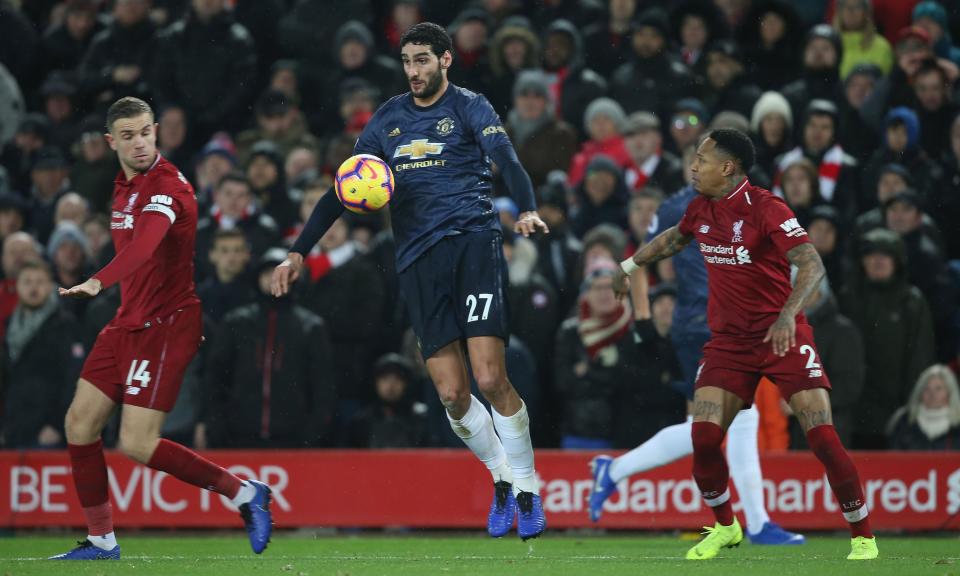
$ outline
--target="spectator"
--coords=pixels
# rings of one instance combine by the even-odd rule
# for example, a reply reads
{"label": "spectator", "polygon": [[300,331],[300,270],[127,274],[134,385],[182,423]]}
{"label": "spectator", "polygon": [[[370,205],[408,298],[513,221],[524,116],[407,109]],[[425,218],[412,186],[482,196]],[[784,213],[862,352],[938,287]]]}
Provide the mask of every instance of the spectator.
{"label": "spectator", "polygon": [[837,140],[838,118],[838,109],[832,102],[825,100],[814,100],[807,106],[803,127],[801,144],[780,158],[777,164],[777,173],[774,178],[774,192],[782,196],[781,175],[785,168],[801,157],[809,159],[817,166],[820,196],[828,203],[836,207],[843,220],[852,216],[857,195],[858,176],[856,160],[847,154]]}
{"label": "spectator", "polygon": [[17,279],[21,270],[27,263],[42,260],[41,252],[42,248],[34,238],[25,232],[20,231],[10,234],[4,238],[2,253],[2,266],[3,278],[0,290],[0,336],[4,335],[8,317],[12,315],[18,303]]}
{"label": "spectator", "polygon": [[942,68],[933,60],[928,60],[923,63],[915,76],[913,84],[917,104],[913,107],[919,117],[920,131],[920,148],[928,158],[938,159],[948,150],[950,135],[950,125],[958,109],[952,102],[953,82]]}
{"label": "spectator", "polygon": [[[941,178],[939,167],[927,158],[920,146],[920,125],[916,112],[907,107],[897,107],[888,112],[885,119],[885,129],[883,145],[874,152],[864,170],[864,185],[870,189],[874,189],[882,166],[892,163],[902,164],[911,175],[913,187],[924,197],[936,186]],[[860,206],[861,212],[874,205],[865,203]]]}
{"label": "spectator", "polygon": [[[856,218],[854,230],[855,230],[852,246],[857,247],[859,238],[868,231],[876,228],[885,226],[885,215],[882,207],[898,193],[913,187],[913,179],[907,168],[901,164],[893,162],[885,165],[881,168],[875,185],[872,191],[873,195],[869,202],[865,199],[857,203],[862,208],[866,206],[873,206],[868,210],[864,211]],[[863,196],[866,196],[866,189]]]}
{"label": "spectator", "polygon": [[750,115],[755,104],[761,95],[761,90],[744,76],[744,67],[739,47],[731,40],[718,40],[706,49],[705,84],[702,91],[702,99],[712,117],[724,111],[733,111],[746,116]]}
{"label": "spectator", "polygon": [[586,54],[586,59],[597,73],[604,77],[609,77],[616,69],[630,60],[632,55],[632,21],[636,13],[637,2],[633,0],[608,0],[607,5],[606,18],[595,23],[584,29],[584,42]]}
{"label": "spectator", "polygon": [[898,193],[885,203],[884,208],[886,227],[900,235],[906,249],[906,260],[907,278],[910,283],[918,288],[925,298],[933,315],[936,340],[939,357],[946,360],[955,355],[956,347],[956,337],[953,332],[954,317],[957,307],[957,293],[947,274],[946,266],[942,251],[937,241],[924,231],[923,222],[931,220],[920,208],[920,199],[915,192],[907,190]]}
{"label": "spectator", "polygon": [[632,255],[640,246],[659,226],[657,213],[664,200],[664,193],[658,188],[650,186],[631,196],[628,206],[629,240],[624,252],[628,256]]}
{"label": "spectator", "polygon": [[843,45],[842,50],[843,55],[840,65],[840,77],[845,80],[856,66],[863,64],[871,64],[877,66],[883,75],[889,73],[893,65],[893,51],[888,41],[876,31],[871,0],[838,0],[833,20],[833,28],[840,33]]}
{"label": "spectator", "polygon": [[569,198],[572,194],[561,173],[557,176],[551,176],[546,183],[538,189],[538,209],[541,217],[550,229],[550,234],[535,235],[533,239],[537,246],[538,253],[543,256],[538,259],[538,269],[555,289],[559,300],[558,310],[561,318],[566,318],[579,294],[579,287],[581,276],[579,263],[581,259],[582,244],[572,231],[568,220]]}
{"label": "spectator", "polygon": [[[361,22],[354,20],[342,25],[335,35],[324,37],[333,39],[334,66],[315,58],[304,63],[302,78],[305,108],[311,128],[318,133],[329,133],[331,126],[337,127],[338,101],[345,81],[359,78],[375,89],[378,94],[392,96],[405,90],[405,79],[396,57],[377,55],[374,50],[373,36],[368,27]],[[323,53],[329,52],[329,47],[321,44]]]}
{"label": "spectator", "polygon": [[693,98],[686,98],[677,102],[673,108],[673,112],[669,129],[670,138],[669,142],[672,152],[681,153],[689,147],[695,147],[701,137],[706,130],[710,120],[707,110],[700,100]]}
{"label": "spectator", "polygon": [[370,380],[370,369],[376,357],[376,352],[369,344],[378,337],[385,295],[378,271],[368,256],[359,252],[355,243],[349,240],[350,227],[341,216],[320,240],[323,258],[317,271],[300,284],[300,304],[323,318],[330,331],[334,360],[324,369],[335,374],[338,383],[337,396],[339,402],[338,417],[348,420],[362,402],[371,401],[372,391],[362,384]]}
{"label": "spectator", "polygon": [[104,137],[102,123],[84,123],[79,140],[79,152],[70,171],[70,180],[71,188],[83,198],[94,211],[105,213],[111,210],[113,183],[118,171],[117,162]]}
{"label": "spectator", "polygon": [[640,110],[651,112],[665,117],[677,100],[694,95],[695,85],[693,77],[684,65],[670,54],[668,48],[669,26],[666,14],[654,7],[642,13],[635,22],[632,38],[633,54],[631,60],[616,69],[610,79],[610,94],[628,113]]}
{"label": "spectator", "polygon": [[960,450],[960,392],[956,377],[948,367],[941,364],[936,364],[928,368],[920,375],[907,403],[894,413],[888,425],[889,444],[893,450]]}
{"label": "spectator", "polygon": [[875,129],[865,121],[861,113],[863,105],[872,93],[878,80],[882,75],[880,69],[872,64],[859,64],[852,69],[846,77],[844,83],[844,100],[840,107],[840,129],[839,140],[841,147],[861,164],[866,163],[869,157],[876,147],[878,139]]}
{"label": "spectator", "polygon": [[6,332],[2,362],[4,415],[2,429],[3,447],[10,449],[41,448],[62,448],[64,444],[63,422],[67,407],[73,395],[74,383],[78,376],[84,352],[79,340],[77,321],[60,307],[49,268],[43,263],[34,261],[23,264],[17,278],[17,291],[19,302],[11,317]]}
{"label": "spectator", "polygon": [[551,23],[544,32],[544,49],[543,54],[544,68],[548,75],[551,94],[556,94],[558,98],[557,116],[571,126],[580,127],[588,105],[605,94],[607,90],[607,81],[586,65],[583,60],[583,51],[580,34],[576,26],[569,21],[561,19]]}
{"label": "spectator", "polygon": [[273,220],[281,233],[293,225],[296,218],[296,209],[287,194],[284,164],[281,152],[275,144],[268,140],[258,141],[251,149],[249,159],[246,165],[246,175],[255,197],[255,201],[259,209]]}
{"label": "spectator", "polygon": [[625,171],[626,184],[632,192],[637,192],[648,186],[655,187],[672,194],[683,186],[681,161],[672,153],[664,149],[659,119],[653,113],[640,111],[632,113],[625,122],[624,133],[626,148],[632,161]]}
{"label": "spectator", "polygon": [[778,92],[769,91],[762,94],[754,106],[751,114],[750,127],[756,146],[756,164],[769,175],[775,173],[775,159],[793,148],[793,115],[789,104],[785,98]]}
{"label": "spectator", "polygon": [[215,233],[208,257],[213,267],[213,272],[197,289],[197,294],[201,301],[205,316],[215,324],[219,324],[225,315],[231,311],[254,301],[255,295],[247,269],[251,254],[246,238],[241,230],[235,229],[220,229]]}
{"label": "spectator", "polygon": [[[526,71],[531,71],[538,68],[540,60],[540,45],[537,36],[528,27],[520,25],[505,25],[496,32],[491,42],[489,58],[491,73],[488,91],[486,95],[499,116],[506,117],[515,101],[518,90],[516,84],[519,77]],[[548,84],[546,77],[541,74],[544,87]],[[550,111],[551,117],[556,118],[552,105]]]}
{"label": "spectator", "polygon": [[847,270],[843,240],[839,232],[839,215],[834,207],[827,205],[822,205],[812,208],[806,228],[810,241],[820,256],[826,271],[826,276],[830,285],[840,289],[844,284],[847,274]]}
{"label": "spectator", "polygon": [[408,360],[399,354],[391,353],[383,356],[376,361],[373,368],[373,377],[376,399],[373,404],[367,406],[354,415],[349,425],[347,445],[356,448],[387,449],[417,448],[427,446],[427,404],[413,400],[416,396],[410,392],[415,383],[413,368]]}
{"label": "spectator", "polygon": [[317,150],[304,147],[296,147],[287,155],[284,165],[284,171],[285,179],[289,186],[287,194],[291,201],[298,202],[302,199],[303,190],[306,184],[318,176],[319,162]]}
{"label": "spectator", "polygon": [[284,59],[273,62],[267,88],[268,90],[282,93],[290,99],[300,102],[302,102],[300,84],[300,64],[297,60]]}
{"label": "spectator", "polygon": [[101,268],[112,259],[114,252],[110,230],[110,221],[105,214],[97,213],[90,217],[84,222],[82,227],[89,249],[89,255],[92,266],[96,269]]}
{"label": "spectator", "polygon": [[488,58],[488,48],[487,44],[492,24],[489,13],[481,7],[468,7],[461,12],[448,27],[453,44],[453,63],[448,71],[449,82],[475,92],[486,93],[491,73]]}
{"label": "spectator", "polygon": [[306,60],[312,65],[330,63],[330,53],[326,44],[317,51],[317,39],[332,39],[346,22],[355,20],[365,25],[372,24],[373,9],[371,0],[304,0],[296,3],[286,15],[282,17],[277,29],[277,35],[282,51],[294,58]]}
{"label": "spectator", "polygon": [[183,107],[191,121],[191,125],[200,141],[207,139],[217,130],[235,130],[244,123],[247,108],[256,88],[257,57],[251,36],[246,28],[236,22],[226,9],[224,0],[191,0],[191,8],[187,14],[158,35],[152,90],[155,101],[162,105],[177,103]]}
{"label": "spectator", "polygon": [[840,295],[841,309],[859,329],[863,337],[867,384],[858,402],[852,445],[856,449],[882,449],[888,447],[884,432],[886,424],[895,410],[906,402],[913,384],[923,369],[932,364],[935,358],[934,332],[930,310],[920,291],[907,282],[906,257],[904,244],[894,232],[882,229],[869,231],[864,237],[858,261],[849,281]]}
{"label": "spectator", "polygon": [[960,259],[960,230],[955,224],[960,221],[960,114],[957,114],[950,123],[950,146],[941,157],[940,164],[943,174],[941,185],[933,189],[928,196],[927,204],[934,219],[944,233],[944,243],[947,256],[949,260]]}
{"label": "spectator", "polygon": [[934,52],[937,57],[947,59],[960,67],[960,49],[954,45],[950,34],[946,10],[943,5],[932,0],[926,0],[919,3],[914,7],[912,15],[913,25],[922,29],[929,35]]}
{"label": "spectator", "polygon": [[[93,272],[89,259],[89,248],[85,236],[79,226],[69,220],[55,226],[46,250],[46,255],[53,267],[53,280],[56,285],[62,287],[69,287],[78,285]],[[79,299],[64,300],[61,305],[62,309],[69,311],[76,319],[82,319],[89,300]]]}
{"label": "spectator", "polygon": [[157,119],[158,126],[157,139],[158,151],[169,161],[179,168],[183,174],[192,174],[195,151],[189,130],[189,122],[186,111],[180,105],[170,104],[160,110]]}
{"label": "spectator", "polygon": [[[850,319],[839,312],[838,304],[828,281],[825,277],[804,307],[804,312],[810,325],[814,328],[814,338],[820,363],[829,376],[832,388],[830,392],[833,423],[842,442],[849,445],[859,412],[858,403],[865,386],[864,346],[860,332]],[[790,427],[791,449],[807,449],[806,438],[796,420],[792,419]]]}
{"label": "spectator", "polygon": [[726,39],[727,32],[721,11],[710,0],[686,0],[672,10],[670,16],[672,37],[676,39],[678,45],[676,50],[679,61],[688,67],[699,80],[705,77],[708,64],[705,51],[712,45]]}
{"label": "spectator", "polygon": [[43,99],[43,109],[45,114],[50,121],[50,143],[58,147],[64,152],[68,151],[78,135],[78,122],[75,116],[75,108],[76,88],[73,82],[60,72],[54,72],[48,76],[40,88],[40,95]]}
{"label": "spectator", "polygon": [[553,388],[552,369],[555,335],[563,316],[556,290],[543,275],[537,271],[539,258],[536,245],[531,239],[514,235],[511,229],[503,229],[504,256],[508,266],[509,284],[507,291],[507,299],[511,307],[509,331],[527,345],[535,363],[542,396],[549,396]]}
{"label": "spectator", "polygon": [[[628,193],[621,168],[610,158],[604,155],[596,155],[587,167],[586,175],[581,183],[576,187],[577,211],[571,219],[571,229],[578,237],[582,237],[589,230],[600,224],[611,224],[621,229],[627,228],[626,209]],[[614,254],[618,258],[622,254]]]}
{"label": "spectator", "polygon": [[26,216],[27,205],[21,196],[15,193],[4,192],[0,194],[0,244],[7,237],[16,232],[23,230]]}
{"label": "spectator", "polygon": [[843,92],[839,72],[842,55],[842,43],[839,34],[827,24],[818,24],[808,32],[803,54],[803,65],[801,78],[787,85],[782,92],[790,103],[795,117],[801,116],[809,101],[817,99],[826,100],[838,106],[843,98]]}
{"label": "spectator", "polygon": [[155,39],[155,28],[149,17],[151,0],[121,0],[113,3],[113,19],[110,25],[94,37],[80,64],[78,71],[83,95],[100,107],[106,107],[111,102],[122,96],[148,97],[148,82],[153,57],[157,53]]}
{"label": "spectator", "polygon": [[317,139],[309,133],[304,119],[299,109],[289,97],[278,91],[269,90],[262,94],[256,105],[256,127],[240,133],[236,141],[237,153],[240,162],[244,164],[249,160],[252,149],[256,143],[266,140],[275,145],[281,157],[285,158],[294,147],[303,147],[316,150],[318,146]]}
{"label": "spectator", "polygon": [[805,158],[800,158],[785,167],[781,175],[781,184],[784,199],[795,215],[801,226],[806,227],[809,222],[813,208],[822,202],[819,192],[819,185],[817,169],[812,162]]}
{"label": "spectator", "polygon": [[535,188],[541,186],[546,182],[548,174],[555,170],[567,170],[577,149],[577,133],[575,129],[556,117],[553,98],[550,93],[546,76],[541,71],[524,71],[518,75],[513,88],[514,105],[508,114],[505,128],[517,152],[518,157],[528,173]]}
{"label": "spectator", "polygon": [[214,203],[208,215],[198,220],[195,253],[197,254],[196,271],[199,281],[208,277],[213,271],[211,263],[203,256],[208,254],[213,243],[213,238],[218,229],[238,229],[243,232],[250,246],[252,258],[259,259],[268,248],[279,243],[279,232],[275,221],[269,216],[258,211],[250,182],[244,175],[231,171],[220,180],[213,197]]}
{"label": "spectator", "polygon": [[54,226],[54,212],[57,201],[69,189],[68,168],[67,161],[58,148],[46,147],[38,153],[31,172],[32,185],[29,202],[28,218],[31,230],[41,243],[46,243]]}
{"label": "spectator", "polygon": [[96,34],[102,30],[103,26],[97,19],[98,6],[96,0],[71,0],[66,3],[63,21],[48,28],[42,37],[42,48],[45,62],[44,69],[51,71],[57,70],[72,71],[78,67],[84,54],[87,50]]}
{"label": "spectator", "polygon": [[584,114],[583,125],[590,139],[583,143],[576,155],[572,158],[568,175],[568,181],[574,187],[584,179],[586,168],[596,156],[603,155],[614,161],[622,169],[631,165],[632,161],[625,146],[622,132],[626,122],[626,117],[623,110],[618,103],[609,98],[600,98],[590,103]]}
{"label": "spectator", "polygon": [[219,133],[204,146],[197,160],[196,167],[196,190],[201,208],[206,208],[210,206],[216,186],[225,175],[235,168],[237,164],[236,151],[232,141],[226,133]]}
{"label": "spectator", "polygon": [[389,16],[384,23],[383,33],[378,35],[379,47],[379,52],[386,54],[394,54],[400,52],[400,39],[403,33],[411,27],[423,20],[420,0],[395,0],[393,4]]}
{"label": "spectator", "polygon": [[17,127],[13,138],[6,146],[4,150],[1,164],[8,169],[9,184],[12,190],[23,191],[28,190],[31,184],[31,170],[37,156],[42,149],[46,147],[49,137],[50,123],[44,115],[35,113],[24,114]]}
{"label": "spectator", "polygon": [[286,250],[277,248],[267,251],[257,264],[258,301],[228,313],[214,336],[208,360],[205,388],[209,394],[202,420],[206,444],[212,448],[303,447],[330,445],[335,404],[335,374],[330,368],[334,360],[327,325],[320,317],[293,303],[289,296],[274,299],[269,292],[272,269],[286,258]]}
{"label": "spectator", "polygon": [[59,226],[63,222],[68,222],[72,223],[78,227],[82,226],[89,216],[89,204],[84,198],[75,192],[69,192],[60,197],[55,207],[54,216],[54,222],[55,226]]}
{"label": "spectator", "polygon": [[798,76],[800,71],[800,61],[798,57],[802,52],[802,38],[803,28],[800,19],[792,5],[784,0],[760,0],[751,4],[749,9],[742,19],[743,24],[739,29],[739,43],[746,51],[744,56],[749,77],[764,90],[778,90]]}
{"label": "spectator", "polygon": [[612,447],[617,424],[614,418],[617,411],[615,404],[625,383],[635,381],[636,363],[636,352],[631,334],[631,311],[615,298],[612,288],[612,278],[617,265],[611,258],[597,258],[587,264],[576,316],[565,321],[558,332],[555,357],[555,377],[557,388],[564,404],[561,447],[565,449],[599,449]]}

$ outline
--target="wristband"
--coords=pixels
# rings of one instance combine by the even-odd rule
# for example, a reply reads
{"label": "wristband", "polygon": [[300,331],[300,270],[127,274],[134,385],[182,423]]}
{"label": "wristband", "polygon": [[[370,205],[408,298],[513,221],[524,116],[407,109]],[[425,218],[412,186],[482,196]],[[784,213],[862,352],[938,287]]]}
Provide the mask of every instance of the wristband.
{"label": "wristband", "polygon": [[632,273],[640,268],[634,261],[632,257],[620,262],[620,267],[623,272],[629,277]]}

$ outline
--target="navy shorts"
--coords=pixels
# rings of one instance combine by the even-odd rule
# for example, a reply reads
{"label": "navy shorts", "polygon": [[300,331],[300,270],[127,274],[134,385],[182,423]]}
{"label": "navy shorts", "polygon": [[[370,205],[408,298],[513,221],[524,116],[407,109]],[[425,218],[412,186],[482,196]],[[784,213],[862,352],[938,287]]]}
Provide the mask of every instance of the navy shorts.
{"label": "navy shorts", "polygon": [[445,237],[430,248],[413,263],[399,274],[400,291],[406,303],[412,326],[425,360],[451,342],[479,336],[495,336],[507,342],[509,333],[506,294],[507,269],[503,251],[501,234],[497,229]]}
{"label": "navy shorts", "polygon": [[680,393],[685,395],[688,401],[692,401],[694,393],[694,385],[703,353],[703,347],[710,340],[711,334],[708,330],[686,330],[675,325],[670,334],[673,347],[681,369],[683,381],[675,383],[675,389]]}

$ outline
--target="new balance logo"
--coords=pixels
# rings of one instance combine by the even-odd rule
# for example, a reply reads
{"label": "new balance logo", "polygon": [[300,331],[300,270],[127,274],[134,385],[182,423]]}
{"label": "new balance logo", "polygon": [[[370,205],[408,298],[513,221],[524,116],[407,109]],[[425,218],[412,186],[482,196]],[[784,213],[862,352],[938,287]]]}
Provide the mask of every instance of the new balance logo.
{"label": "new balance logo", "polygon": [[388,132],[388,137],[395,137],[400,135],[401,134],[400,129],[396,126],[389,134]]}
{"label": "new balance logo", "polygon": [[752,261],[748,250],[743,246],[739,246],[736,251],[736,256],[738,264],[748,264],[752,263]]}
{"label": "new balance logo", "polygon": [[705,225],[701,225],[699,229],[699,233],[704,234],[708,233],[710,229],[709,225],[703,224]]}
{"label": "new balance logo", "polygon": [[791,218],[780,225],[780,227],[786,234],[786,236],[791,238],[803,236],[807,234],[805,230],[801,227],[796,218]]}

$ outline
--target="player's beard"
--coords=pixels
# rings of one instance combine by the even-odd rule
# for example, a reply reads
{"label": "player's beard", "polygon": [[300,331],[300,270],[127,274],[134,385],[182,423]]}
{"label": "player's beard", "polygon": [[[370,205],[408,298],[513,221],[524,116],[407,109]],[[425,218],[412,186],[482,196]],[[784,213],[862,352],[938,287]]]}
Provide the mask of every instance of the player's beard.
{"label": "player's beard", "polygon": [[443,78],[441,69],[439,63],[436,71],[426,78],[420,78],[424,83],[422,90],[418,93],[411,88],[412,91],[415,97],[422,100],[428,100],[438,93],[442,85]]}

